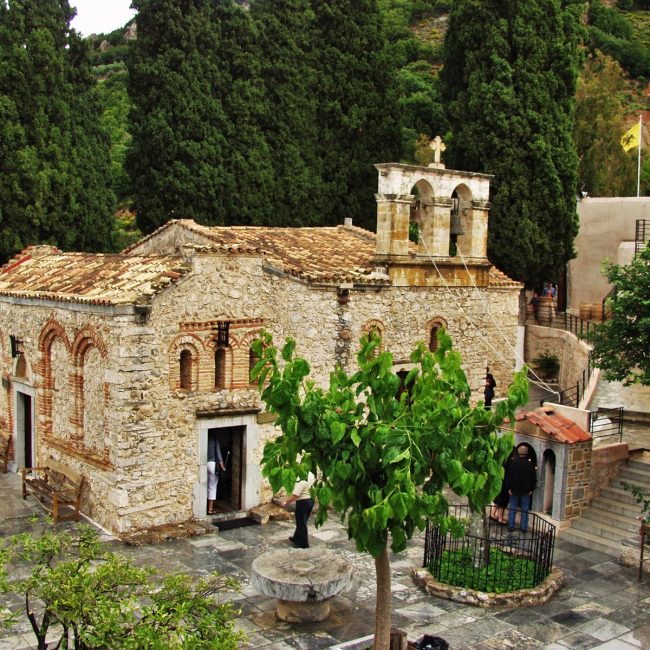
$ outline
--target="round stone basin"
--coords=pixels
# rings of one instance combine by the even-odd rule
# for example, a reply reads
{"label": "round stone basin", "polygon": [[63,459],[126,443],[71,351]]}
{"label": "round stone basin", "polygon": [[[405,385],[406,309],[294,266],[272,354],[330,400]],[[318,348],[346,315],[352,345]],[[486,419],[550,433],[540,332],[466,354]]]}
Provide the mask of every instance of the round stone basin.
{"label": "round stone basin", "polygon": [[331,611],[327,601],[348,587],[351,583],[352,569],[350,563],[330,551],[317,548],[307,549],[284,549],[265,553],[254,560],[252,567],[252,584],[261,593],[278,599],[276,614],[280,619],[289,622],[315,622],[325,620]]}

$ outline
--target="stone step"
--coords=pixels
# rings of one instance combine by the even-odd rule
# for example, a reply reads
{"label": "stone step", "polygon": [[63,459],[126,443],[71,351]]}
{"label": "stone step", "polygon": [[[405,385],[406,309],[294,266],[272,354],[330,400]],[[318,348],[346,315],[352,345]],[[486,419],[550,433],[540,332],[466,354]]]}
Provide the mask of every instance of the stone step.
{"label": "stone step", "polygon": [[610,487],[623,490],[627,493],[633,496],[632,493],[624,488],[624,483],[631,486],[638,488],[646,492],[650,492],[650,484],[636,480],[625,477],[619,477],[611,481]]}
{"label": "stone step", "polygon": [[638,521],[636,526],[632,526],[628,529],[613,525],[611,521],[599,521],[581,516],[571,522],[571,530],[585,532],[603,539],[615,542],[619,542],[623,539],[634,535],[638,530]]}
{"label": "stone step", "polygon": [[589,522],[594,526],[600,526],[604,525],[612,527],[619,531],[623,531],[628,534],[638,531],[639,521],[635,516],[620,514],[616,512],[609,511],[596,507],[591,507],[586,509],[578,520],[583,519]]}
{"label": "stone step", "polygon": [[619,502],[626,505],[635,505],[636,503],[635,498],[621,487],[614,487],[610,486],[602,489],[601,496],[611,500]]}
{"label": "stone step", "polygon": [[599,551],[617,558],[620,556],[622,547],[621,541],[616,542],[602,538],[587,532],[576,530],[572,527],[558,532],[561,540],[576,544],[590,549]]}
{"label": "stone step", "polygon": [[[627,466],[628,468],[649,473],[650,473],[650,463],[641,460],[629,459]],[[621,466],[622,468],[626,466]]]}
{"label": "stone step", "polygon": [[618,477],[619,479],[630,482],[633,481],[644,485],[650,487],[650,467],[643,468],[627,466],[622,465],[620,469]]}
{"label": "stone step", "polygon": [[605,520],[611,513],[631,519],[635,519],[641,512],[641,507],[634,502],[626,503],[619,500],[609,498],[605,495],[601,495],[592,501],[590,508],[598,509],[605,512],[601,515]]}

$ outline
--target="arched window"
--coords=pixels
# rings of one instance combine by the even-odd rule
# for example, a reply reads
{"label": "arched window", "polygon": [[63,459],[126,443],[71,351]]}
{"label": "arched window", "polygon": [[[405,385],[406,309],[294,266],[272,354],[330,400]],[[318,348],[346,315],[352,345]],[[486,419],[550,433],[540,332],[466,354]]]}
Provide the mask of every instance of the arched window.
{"label": "arched window", "polygon": [[250,378],[252,371],[259,360],[259,358],[255,353],[252,348],[249,351],[249,381],[250,379],[252,385],[256,383],[251,379]]}
{"label": "arched window", "polygon": [[223,348],[217,348],[215,352],[215,389],[226,389],[226,350]]}
{"label": "arched window", "polygon": [[438,347],[438,341],[437,336],[439,329],[439,325],[435,325],[430,329],[429,347],[430,352],[435,352]]}
{"label": "arched window", "polygon": [[191,390],[192,386],[192,354],[190,350],[185,349],[180,352],[179,362],[180,378],[180,388],[184,390]]}

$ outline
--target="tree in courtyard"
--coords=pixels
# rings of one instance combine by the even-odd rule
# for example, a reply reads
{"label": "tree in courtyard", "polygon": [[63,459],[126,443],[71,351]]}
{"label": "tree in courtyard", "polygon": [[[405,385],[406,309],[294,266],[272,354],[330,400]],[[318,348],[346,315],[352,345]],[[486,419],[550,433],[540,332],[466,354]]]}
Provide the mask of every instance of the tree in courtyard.
{"label": "tree in courtyard", "polygon": [[89,64],[87,47],[79,35],[68,27],[74,14],[67,0],[13,0],[0,4],[0,260],[6,258],[27,245],[43,242],[55,244],[64,249],[110,250],[114,197],[110,184],[109,142],[98,124],[101,110]]}
{"label": "tree in courtyard", "polygon": [[524,2],[493,0],[460,0],[452,5],[444,48],[444,67],[441,74],[442,93],[453,135],[449,144],[446,163],[454,168],[494,174],[488,248],[489,258],[511,277],[539,287],[547,280],[557,280],[567,261],[574,256],[573,240],[577,231],[576,198],[576,172],[578,163],[572,139],[574,100],[578,67],[582,4],[571,0],[531,0]]}
{"label": "tree in courtyard", "polygon": [[[36,637],[38,650],[55,647],[89,650],[95,648],[120,648],[126,650],[140,650],[144,648],[190,648],[220,650],[236,650],[244,635],[234,629],[234,608],[230,602],[219,602],[218,593],[238,587],[234,581],[213,575],[196,582],[183,573],[159,574],[155,569],[136,567],[130,560],[109,551],[98,539],[98,532],[83,525],[76,533],[56,532],[46,528],[36,533],[5,538],[0,553],[0,593],[16,594],[23,603],[25,613]],[[19,611],[0,610],[0,623],[12,625],[19,616]],[[60,633],[59,641],[52,640]]]}
{"label": "tree in courtyard", "polygon": [[608,298],[606,308],[610,315],[606,321],[596,328],[589,338],[594,347],[592,353],[595,364],[605,371],[605,378],[611,381],[621,381],[626,385],[635,384],[650,385],[650,247],[646,247],[640,254],[636,255],[630,264],[626,266],[606,264],[606,275],[614,290],[613,294]]}
{"label": "tree in courtyard", "polygon": [[460,533],[464,527],[448,515],[448,506],[442,490],[447,486],[466,498],[473,511],[483,510],[501,488],[503,462],[512,448],[512,435],[497,436],[497,429],[506,417],[514,418],[514,409],[527,401],[526,373],[517,373],[507,398],[492,410],[470,405],[471,392],[461,365],[460,355],[452,350],[451,339],[441,330],[438,349],[432,354],[420,343],[410,356],[414,366],[403,381],[393,371],[392,354],[380,351],[381,341],[376,334],[362,340],[358,360],[359,370],[350,376],[339,366],[330,375],[329,387],[323,389],[307,378],[311,369],[305,360],[294,356],[295,342],[288,339],[281,352],[281,360],[268,332],[252,345],[260,360],[251,374],[258,381],[267,410],[276,415],[276,424],[283,433],[265,445],[261,466],[275,492],[281,488],[291,492],[296,480],[313,472],[318,477],[311,494],[320,505],[316,520],[317,527],[326,521],[328,507],[342,516],[358,551],[372,554],[376,569],[377,593],[374,648],[384,650],[389,648],[391,587],[388,545],[395,552],[402,551],[417,529],[423,530],[427,522]]}
{"label": "tree in courtyard", "polygon": [[312,40],[309,59],[314,74],[312,91],[316,102],[316,125],[320,130],[315,151],[321,162],[323,198],[321,209],[321,225],[338,225],[346,217],[351,217],[357,226],[375,229],[375,213],[376,171],[373,166],[377,162],[395,160],[399,156],[401,136],[393,87],[393,69],[387,50],[381,19],[376,0],[311,0],[314,22],[311,35]]}
{"label": "tree in courtyard", "polygon": [[580,75],[576,97],[574,140],[579,159],[578,176],[578,188],[592,196],[628,196],[636,192],[636,168],[634,157],[626,153],[621,146],[621,135],[627,131],[624,108],[621,95],[625,88],[625,82],[622,70],[614,60],[599,51],[587,58]]}

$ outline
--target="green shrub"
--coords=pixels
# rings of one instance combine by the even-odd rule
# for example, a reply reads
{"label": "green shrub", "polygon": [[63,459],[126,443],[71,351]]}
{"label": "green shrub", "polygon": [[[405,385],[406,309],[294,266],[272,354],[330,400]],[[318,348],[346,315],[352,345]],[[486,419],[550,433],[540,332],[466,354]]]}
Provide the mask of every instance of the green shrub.
{"label": "green shrub", "polygon": [[560,368],[559,358],[548,351],[544,351],[533,359],[533,367],[543,379],[550,379],[557,378]]}

